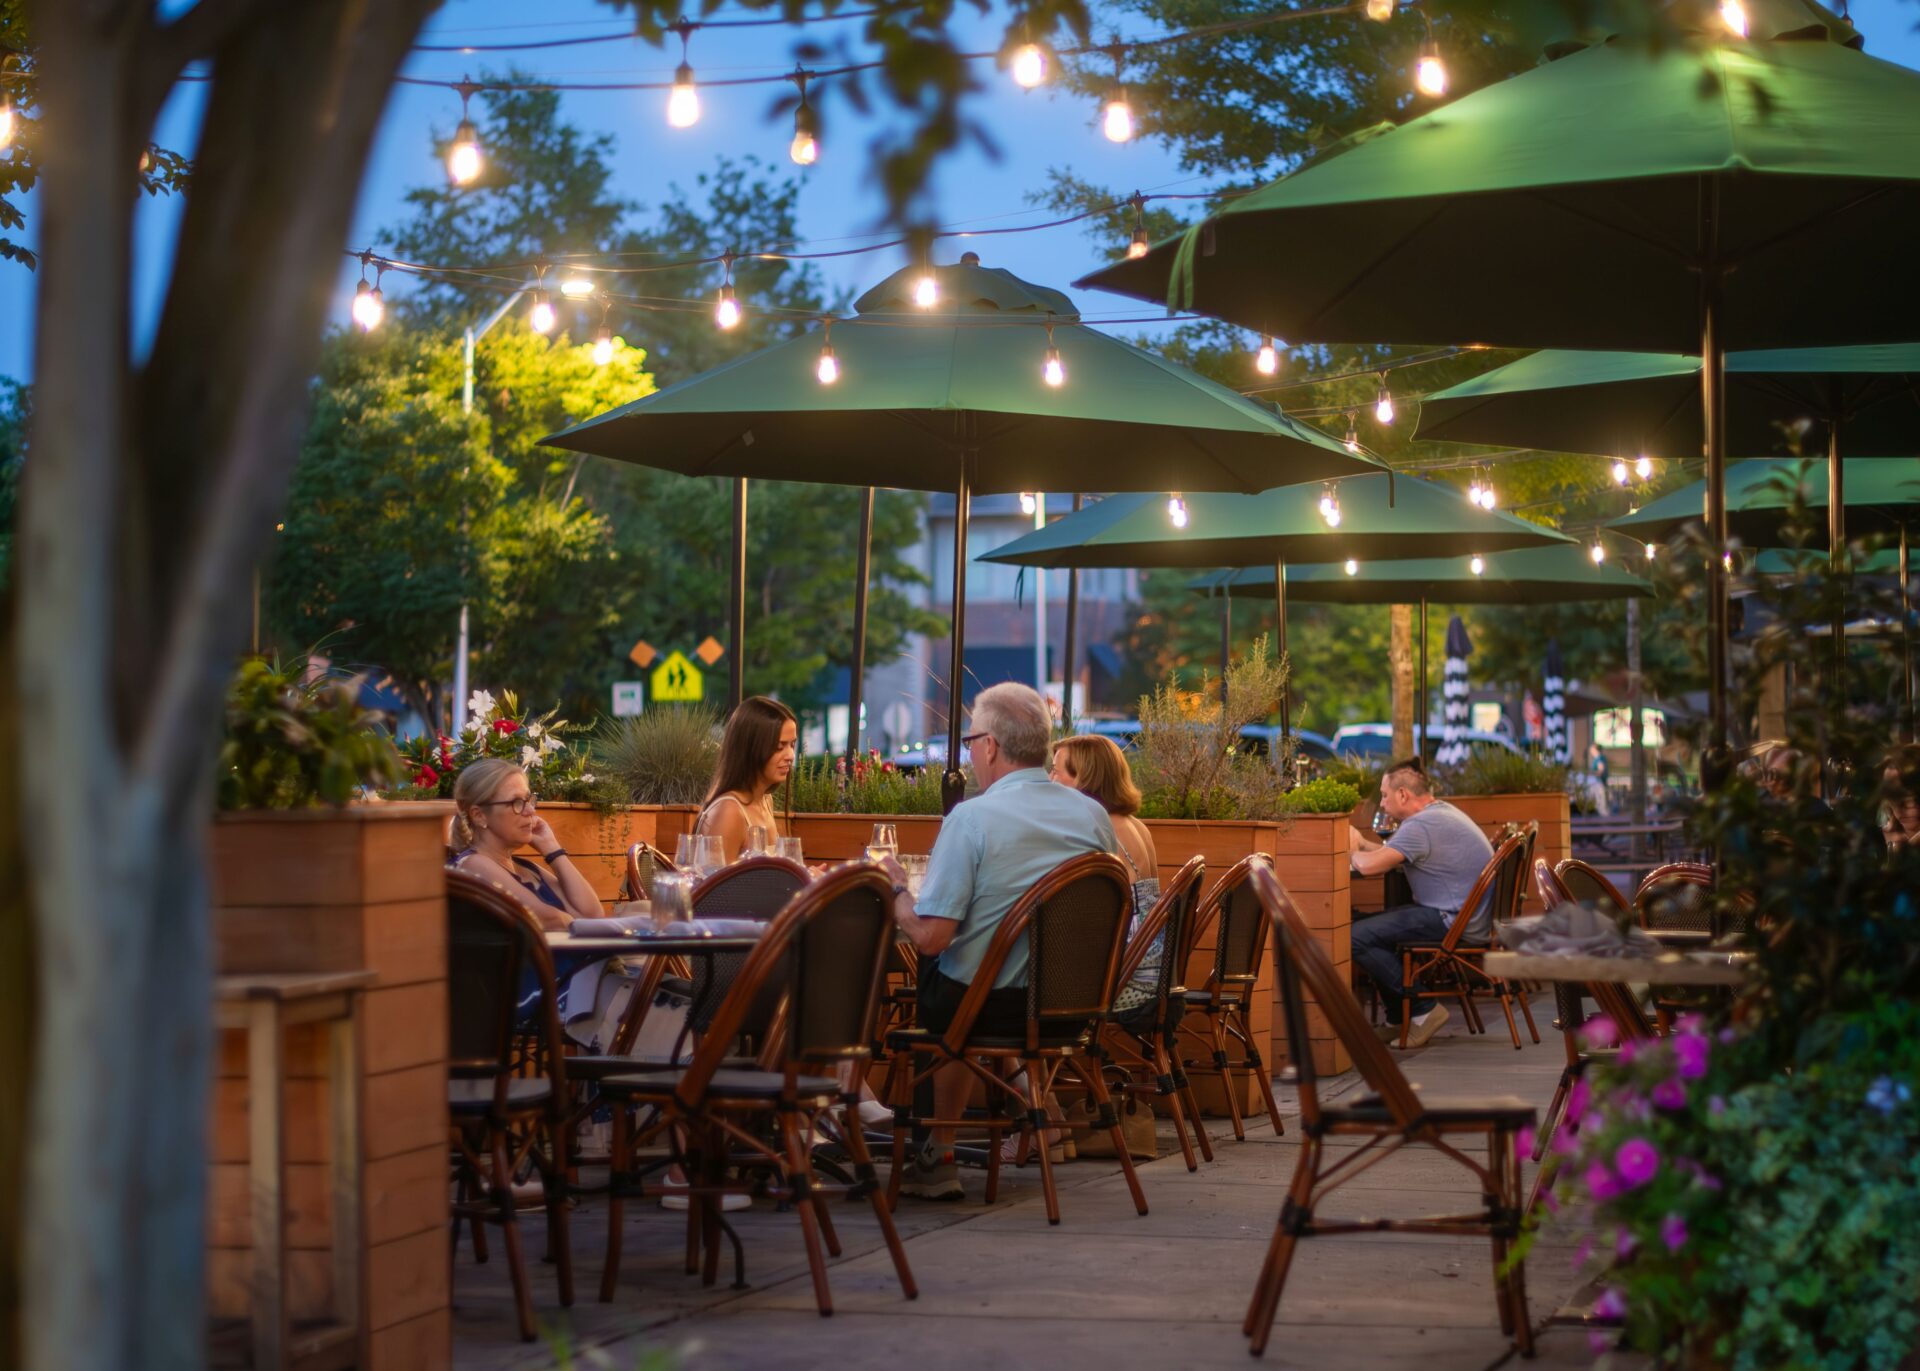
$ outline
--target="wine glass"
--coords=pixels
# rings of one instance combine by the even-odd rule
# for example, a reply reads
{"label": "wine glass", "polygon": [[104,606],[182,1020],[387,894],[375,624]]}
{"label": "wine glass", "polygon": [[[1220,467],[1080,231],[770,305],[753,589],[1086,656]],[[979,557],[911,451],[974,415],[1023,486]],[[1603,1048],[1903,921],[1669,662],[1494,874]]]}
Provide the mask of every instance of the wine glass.
{"label": "wine glass", "polygon": [[775,855],[799,865],[804,865],[802,840],[798,837],[783,837],[775,839]]}
{"label": "wine glass", "polygon": [[699,835],[694,859],[695,869],[702,878],[709,876],[723,868],[726,864],[722,839],[717,835]]}
{"label": "wine glass", "polygon": [[880,862],[886,857],[898,855],[898,844],[896,825],[889,823],[875,823],[865,849],[867,857],[874,862]]}
{"label": "wine glass", "polygon": [[897,860],[905,872],[905,882],[910,896],[918,897],[928,867],[929,857],[925,855],[899,855]]}
{"label": "wine glass", "polygon": [[683,873],[692,872],[696,867],[697,841],[701,835],[693,833],[682,833],[677,836],[674,861],[676,868]]}
{"label": "wine glass", "polygon": [[765,855],[770,848],[771,837],[768,828],[758,824],[750,825],[744,849],[744,855],[753,856]]}

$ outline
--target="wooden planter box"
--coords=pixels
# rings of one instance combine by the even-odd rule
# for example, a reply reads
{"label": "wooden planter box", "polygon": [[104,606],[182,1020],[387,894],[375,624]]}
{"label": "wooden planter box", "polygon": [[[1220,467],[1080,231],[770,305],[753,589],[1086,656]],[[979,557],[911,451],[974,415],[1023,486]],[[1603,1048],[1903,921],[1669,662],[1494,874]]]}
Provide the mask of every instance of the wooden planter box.
{"label": "wooden planter box", "polygon": [[[371,970],[376,978],[364,995],[362,1062],[364,1310],[372,1368],[450,1367],[450,1270],[447,1258],[446,1074],[447,1034],[444,833],[450,802],[220,815],[211,832],[216,968],[222,974]],[[331,1296],[325,1041],[310,1025],[289,1032],[285,1056],[290,1314],[297,1321],[324,1313]],[[250,1267],[245,1035],[229,1031],[218,1042],[208,1214],[208,1310],[215,1319],[247,1316]]]}
{"label": "wooden planter box", "polygon": [[781,816],[787,835],[801,839],[805,861],[811,864],[862,859],[874,824],[884,822],[896,825],[900,853],[923,855],[930,853],[942,823],[941,816],[820,813],[796,813],[789,817]]}
{"label": "wooden planter box", "polygon": [[[1570,802],[1565,792],[1463,796],[1448,796],[1449,801],[1475,821],[1497,845],[1498,834],[1506,823],[1538,822],[1539,828],[1534,854],[1536,859],[1545,860],[1550,868],[1571,856]],[[1544,912],[1537,895],[1533,874],[1530,869],[1525,875],[1522,915],[1534,915]]]}
{"label": "wooden planter box", "polygon": [[604,905],[610,906],[617,900],[625,876],[627,850],[633,842],[645,842],[673,857],[678,836],[692,831],[699,814],[698,806],[618,806],[603,812],[586,803],[542,803],[539,811],[552,828],[560,845],[567,849],[575,865],[587,879]]}
{"label": "wooden planter box", "polygon": [[[1275,871],[1344,983],[1351,980],[1350,930],[1351,914],[1349,815],[1345,814],[1297,816],[1277,835]],[[1306,1008],[1315,1069],[1321,1077],[1352,1069],[1351,1055],[1335,1035],[1325,1015],[1309,1000]],[[1277,1064],[1289,1059],[1290,1051],[1280,1006],[1282,999],[1278,986],[1274,987],[1273,1059]]]}

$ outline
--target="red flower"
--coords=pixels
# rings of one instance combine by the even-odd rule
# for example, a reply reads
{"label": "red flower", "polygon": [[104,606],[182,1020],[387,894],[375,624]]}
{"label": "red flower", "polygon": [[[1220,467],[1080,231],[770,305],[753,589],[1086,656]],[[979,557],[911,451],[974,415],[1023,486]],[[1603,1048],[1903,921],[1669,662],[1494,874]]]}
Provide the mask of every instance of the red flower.
{"label": "red flower", "polygon": [[508,735],[518,731],[520,727],[519,723],[511,719],[503,718],[494,721],[492,727],[496,734]]}
{"label": "red flower", "polygon": [[415,787],[426,788],[436,787],[441,776],[431,765],[423,764],[412,780]]}

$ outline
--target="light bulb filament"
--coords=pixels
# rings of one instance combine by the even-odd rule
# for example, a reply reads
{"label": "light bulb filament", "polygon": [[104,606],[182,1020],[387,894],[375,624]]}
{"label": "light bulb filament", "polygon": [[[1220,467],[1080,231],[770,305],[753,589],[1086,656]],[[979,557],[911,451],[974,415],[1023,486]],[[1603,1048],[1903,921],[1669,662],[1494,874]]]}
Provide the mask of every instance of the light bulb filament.
{"label": "light bulb filament", "polygon": [[1189,514],[1185,501],[1179,493],[1173,493],[1169,498],[1167,504],[1168,517],[1173,527],[1178,528],[1184,528],[1188,526]]}

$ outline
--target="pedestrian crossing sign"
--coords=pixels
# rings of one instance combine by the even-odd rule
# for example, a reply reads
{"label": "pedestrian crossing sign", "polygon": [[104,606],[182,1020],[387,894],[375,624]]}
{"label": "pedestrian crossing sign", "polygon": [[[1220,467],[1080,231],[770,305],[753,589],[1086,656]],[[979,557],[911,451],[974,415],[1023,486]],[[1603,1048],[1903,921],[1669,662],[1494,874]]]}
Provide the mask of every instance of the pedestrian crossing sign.
{"label": "pedestrian crossing sign", "polygon": [[704,675],[681,651],[675,650],[668,655],[653,670],[651,676],[651,698],[656,703],[688,703],[704,700]]}

